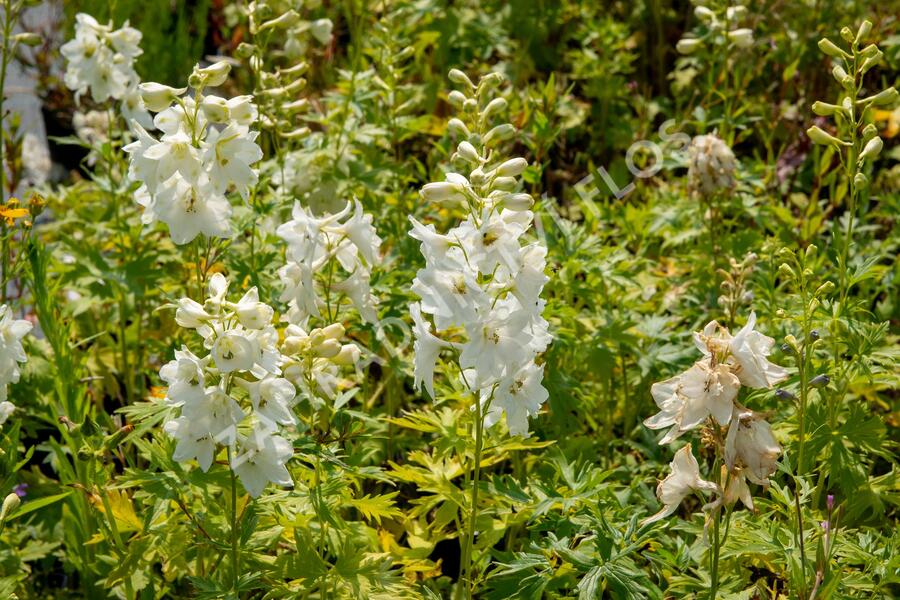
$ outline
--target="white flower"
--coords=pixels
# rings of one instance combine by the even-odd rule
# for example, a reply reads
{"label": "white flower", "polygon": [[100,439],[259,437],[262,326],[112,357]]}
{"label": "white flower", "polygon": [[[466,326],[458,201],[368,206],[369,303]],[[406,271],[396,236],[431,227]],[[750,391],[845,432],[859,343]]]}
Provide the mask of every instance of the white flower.
{"label": "white flower", "polygon": [[683,499],[693,491],[702,491],[719,492],[718,486],[711,482],[701,479],[698,464],[692,453],[691,445],[686,445],[676,453],[670,465],[671,473],[657,485],[657,497],[663,505],[662,510],[642,521],[641,526],[666,518],[675,512]]}
{"label": "white flower", "polygon": [[[380,250],[381,240],[373,226],[371,216],[364,213],[361,202],[347,203],[339,213],[317,216],[297,202],[294,206],[291,220],[279,226],[275,232],[286,242],[288,263],[279,270],[284,292],[281,300],[289,300],[288,316],[291,322],[299,323],[309,316],[319,316],[319,307],[327,304],[321,296],[326,290],[344,293],[366,322],[374,322],[378,319],[375,307],[377,303],[370,286],[371,268],[381,261]],[[340,269],[328,266],[330,261],[336,261]]]}
{"label": "white flower", "polygon": [[167,399],[175,406],[180,406],[189,403],[201,401],[205,395],[205,378],[204,371],[208,360],[201,360],[184,346],[182,350],[175,350],[175,360],[169,362],[160,369],[160,378],[168,384]]}
{"label": "white flower", "polygon": [[21,342],[22,338],[32,330],[33,326],[28,320],[14,319],[10,307],[3,304],[0,308],[0,402],[6,401],[8,393],[8,384],[19,382],[20,374],[19,364],[26,362],[27,357]]}
{"label": "white flower", "polygon": [[687,372],[651,386],[651,392],[660,412],[644,421],[644,425],[651,429],[671,428],[659,443],[666,444],[676,439],[685,432],[696,427],[711,415],[721,425],[726,425],[730,422],[734,404],[740,385],[738,378],[731,371],[729,366],[721,363],[713,366],[711,358],[706,358],[694,364]]}
{"label": "white flower", "polygon": [[176,448],[173,454],[173,459],[179,462],[185,462],[196,459],[199,463],[202,470],[206,472],[212,464],[216,450],[216,443],[210,430],[208,420],[202,417],[197,419],[191,419],[182,415],[176,419],[168,421],[164,424],[164,431],[169,435],[177,440]]}
{"label": "white flower", "polygon": [[290,443],[282,437],[261,431],[255,430],[251,435],[240,440],[241,452],[232,458],[231,467],[240,479],[242,484],[250,495],[255,498],[259,496],[269,482],[284,486],[293,486],[293,481],[285,465],[293,454],[293,449]]}
{"label": "white flower", "polygon": [[333,25],[332,21],[330,19],[324,18],[313,21],[310,26],[310,30],[314,38],[321,44],[327,44],[331,41]]}
{"label": "white flower", "polygon": [[231,236],[231,228],[229,220],[232,210],[227,200],[208,185],[193,185],[178,174],[175,174],[161,186],[157,194],[153,207],[156,218],[168,225],[174,243],[180,245],[188,243],[201,234],[211,237],[227,238]]}
{"label": "white flower", "polygon": [[52,166],[50,154],[46,144],[37,136],[31,132],[26,132],[22,139],[21,157],[23,166],[25,171],[25,178],[31,186],[40,186],[47,182],[51,172]]}
{"label": "white flower", "polygon": [[211,129],[206,139],[208,146],[204,160],[208,167],[209,178],[218,193],[225,193],[229,185],[233,185],[244,200],[248,200],[250,188],[258,182],[258,173],[250,166],[263,158],[263,152],[255,142],[258,133],[232,122],[221,132]]}
{"label": "white flower", "polygon": [[128,91],[136,86],[138,79],[133,67],[134,59],[142,53],[139,47],[141,33],[125,24],[122,28],[114,31],[110,25],[102,26],[90,15],[79,13],[76,17],[75,38],[62,46],[60,50],[67,62],[67,66],[64,79],[67,86],[76,92],[76,102],[81,95],[89,92],[96,102],[101,103],[111,98],[117,100],[122,99]]}
{"label": "white flower", "polygon": [[449,343],[442,340],[431,333],[431,324],[423,319],[419,303],[412,303],[410,307],[410,313],[413,319],[414,349],[414,386],[418,388],[423,385],[431,397],[435,398],[433,383],[433,376],[436,362],[440,353],[443,349],[451,347]]}
{"label": "white flower", "polygon": [[786,379],[788,374],[785,368],[769,362],[767,358],[771,353],[774,343],[774,339],[754,330],[756,322],[756,313],[752,312],[746,324],[732,339],[729,346],[732,355],[739,367],[735,372],[742,383],[750,387],[759,388],[769,388]]}
{"label": "white flower", "polygon": [[[490,427],[499,420],[501,414],[505,414],[507,425],[511,435],[529,436],[528,418],[538,414],[542,405],[547,399],[549,394],[542,384],[543,373],[544,367],[531,362],[517,373],[502,379],[494,389],[492,398],[485,419],[486,426]],[[486,390],[482,392],[482,404],[486,403],[489,396]]]}
{"label": "white flower", "polygon": [[239,322],[248,329],[263,329],[270,324],[274,315],[274,309],[268,305],[259,301],[257,288],[254,287],[247,291],[235,306],[234,309]]}
{"label": "white flower", "polygon": [[15,405],[8,401],[2,401],[0,404],[0,425],[4,424],[13,413],[16,409]]}
{"label": "white flower", "polygon": [[258,382],[251,382],[238,378],[236,382],[247,390],[256,415],[260,418],[261,422],[266,428],[275,431],[277,424],[286,425],[296,424],[296,420],[290,410],[291,405],[296,395],[296,391],[292,383],[284,378],[268,376]]}
{"label": "white flower", "polygon": [[729,469],[739,467],[749,480],[759,485],[769,485],[768,477],[776,471],[778,458],[782,449],[775,439],[769,424],[757,414],[741,407],[740,411],[737,407],[726,437],[725,452],[725,462]]}
{"label": "white flower", "polygon": [[250,371],[257,362],[257,352],[252,341],[240,330],[232,330],[217,336],[211,352],[214,361],[218,369],[223,372],[240,371]]}

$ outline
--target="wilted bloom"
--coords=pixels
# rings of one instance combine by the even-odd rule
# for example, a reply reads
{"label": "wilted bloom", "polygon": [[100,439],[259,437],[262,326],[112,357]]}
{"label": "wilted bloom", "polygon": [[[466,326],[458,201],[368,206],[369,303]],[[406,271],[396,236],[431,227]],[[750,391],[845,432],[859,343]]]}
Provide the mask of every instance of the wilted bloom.
{"label": "wilted bloom", "polygon": [[699,465],[692,453],[689,443],[679,450],[670,464],[671,473],[657,485],[657,497],[663,505],[662,510],[642,521],[641,526],[666,518],[675,512],[684,498],[694,491],[700,491],[719,492],[717,484],[701,479],[699,469]]}
{"label": "wilted bloom", "polygon": [[725,449],[725,463],[729,469],[740,467],[749,480],[760,485],[768,485],[768,478],[777,468],[777,459],[781,452],[781,448],[774,438],[769,424],[757,414],[742,407],[736,409],[726,438]]}

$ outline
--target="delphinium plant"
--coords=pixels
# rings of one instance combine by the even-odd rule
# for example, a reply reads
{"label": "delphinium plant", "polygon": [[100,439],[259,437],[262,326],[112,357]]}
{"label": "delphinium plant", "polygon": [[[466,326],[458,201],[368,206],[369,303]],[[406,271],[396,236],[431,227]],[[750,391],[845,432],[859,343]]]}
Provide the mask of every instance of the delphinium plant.
{"label": "delphinium plant", "polygon": [[712,494],[714,498],[703,507],[711,537],[708,557],[710,580],[709,599],[715,599],[718,593],[720,552],[729,529],[733,507],[739,499],[746,508],[753,509],[753,497],[748,482],[765,487],[776,470],[781,448],[764,416],[744,406],[739,399],[742,388],[770,389],[788,376],[787,370],[768,361],[776,340],[756,331],[756,313],[751,313],[745,325],[733,336],[728,329],[713,320],[693,336],[695,344],[704,357],[684,373],[653,385],[651,392],[660,412],[644,421],[644,425],[652,429],[668,429],[659,444],[671,444],[688,432],[702,427],[701,447],[709,447],[714,458],[708,477],[712,480],[704,479],[690,442],[680,447],[670,465],[671,473],[657,486],[657,495],[664,508],[642,522],[646,524],[663,519],[674,513],[685,498],[696,492]]}
{"label": "delphinium plant", "polygon": [[410,306],[415,336],[415,382],[435,398],[433,378],[435,366],[444,352],[451,357],[458,377],[471,400],[473,446],[459,460],[472,475],[461,558],[461,578],[456,591],[460,597],[472,598],[479,578],[477,567],[484,562],[475,543],[478,525],[481,468],[486,430],[505,417],[509,434],[528,436],[528,419],[538,413],[548,394],[542,385],[543,368],[536,360],[551,340],[542,312],[540,293],[548,277],[544,274],[546,249],[540,242],[526,243],[522,239],[533,219],[531,195],[517,191],[518,177],[528,165],[524,158],[507,158],[501,145],[516,134],[511,123],[496,123],[508,105],[505,99],[494,96],[503,79],[499,73],[484,75],[476,86],[464,73],[453,69],[448,77],[462,89],[451,92],[448,99],[459,113],[447,125],[460,141],[450,161],[466,174],[448,171],[445,181],[426,184],[420,192],[424,201],[463,210],[464,220],[444,234],[412,218],[411,236],[420,241],[426,264],[417,274],[411,289],[421,299]]}

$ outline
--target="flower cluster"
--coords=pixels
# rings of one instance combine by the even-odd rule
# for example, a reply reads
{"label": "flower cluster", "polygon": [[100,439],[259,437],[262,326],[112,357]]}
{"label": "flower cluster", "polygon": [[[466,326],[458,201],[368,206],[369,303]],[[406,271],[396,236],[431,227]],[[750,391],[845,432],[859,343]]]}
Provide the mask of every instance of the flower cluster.
{"label": "flower cluster", "polygon": [[549,395],[542,385],[543,367],[534,361],[550,342],[547,323],[541,316],[545,302],[539,297],[547,278],[544,273],[546,249],[540,242],[522,243],[535,215],[529,210],[534,201],[529,194],[515,192],[519,185],[518,177],[528,165],[524,158],[502,159],[496,147],[516,133],[511,123],[489,127],[495,116],[506,109],[506,100],[487,98],[503,77],[495,73],[482,78],[477,87],[461,71],[450,72],[451,80],[463,86],[467,93],[453,91],[449,98],[469,124],[458,118],[450,120],[449,129],[462,138],[451,160],[468,170],[468,176],[453,172],[447,173],[445,182],[429,183],[422,190],[423,199],[437,203],[462,205],[468,210],[465,220],[444,234],[410,217],[413,227],[409,234],[420,242],[426,265],[414,278],[412,290],[421,299],[409,307],[414,322],[415,382],[434,396],[433,373],[439,354],[445,349],[458,351],[457,359],[464,385],[479,398],[487,427],[492,425],[504,415],[511,435],[528,435],[528,418],[537,413]]}
{"label": "flower cluster", "polygon": [[114,30],[111,23],[102,26],[90,15],[79,13],[76,17],[75,37],[59,49],[68,62],[64,78],[66,86],[76,92],[76,101],[84,94],[89,92],[94,101],[101,103],[110,99],[120,101],[120,111],[127,120],[133,120],[146,127],[152,127],[152,122],[138,90],[139,78],[134,69],[134,61],[142,52],[139,46],[142,36],[141,32],[126,25]]}
{"label": "flower cluster", "polygon": [[370,290],[371,268],[381,261],[380,252],[381,240],[372,224],[372,217],[364,212],[359,200],[349,203],[338,213],[316,216],[307,208],[295,203],[291,220],[279,226],[276,233],[287,243],[287,263],[277,272],[284,287],[281,300],[288,303],[288,320],[295,324],[303,324],[309,316],[320,317],[322,308],[327,307],[331,319],[331,294],[335,292],[347,296],[364,320],[372,323],[376,321],[375,299]]}
{"label": "flower cluster", "polygon": [[736,161],[733,152],[724,141],[712,134],[696,136],[688,148],[689,159],[688,179],[690,188],[705,198],[721,190],[729,190],[734,186],[735,180]]}
{"label": "flower cluster", "polygon": [[32,323],[26,320],[14,319],[10,307],[3,304],[0,308],[0,424],[4,423],[16,408],[8,399],[8,384],[18,382],[20,375],[19,363],[24,363],[27,359],[21,341],[24,336],[33,328]]}
{"label": "flower cluster", "polygon": [[259,132],[250,130],[258,115],[251,96],[239,96],[228,100],[214,95],[203,95],[203,88],[220,86],[227,78],[231,66],[226,61],[204,68],[196,67],[189,81],[194,90],[193,97],[184,95],[187,88],[177,89],[155,83],[140,84],[141,95],[149,110],[155,112],[154,125],[163,133],[158,140],[137,123],[131,123],[137,139],[123,149],[130,154],[129,175],[143,184],[136,193],[137,202],[144,206],[143,223],[151,224],[158,220],[167,223],[175,244],[186,244],[201,234],[213,237],[229,237],[231,209],[226,193],[233,189],[246,200],[259,177],[253,165],[264,156],[256,141]]}
{"label": "flower cluster", "polygon": [[682,54],[692,54],[706,44],[716,47],[732,46],[739,49],[745,49],[753,46],[754,38],[752,29],[744,27],[737,27],[738,23],[746,18],[748,11],[746,6],[739,5],[729,6],[728,3],[691,0],[695,5],[694,14],[703,25],[705,30],[700,36],[688,36],[679,40],[676,46],[677,51]]}
{"label": "flower cluster", "polygon": [[292,382],[282,376],[282,367],[288,360],[279,349],[279,335],[272,323],[274,310],[259,300],[256,288],[249,289],[237,303],[227,301],[228,282],[217,272],[209,281],[207,299],[202,305],[188,297],[179,301],[175,319],[179,326],[195,330],[203,339],[206,356],[197,356],[186,347],[175,353],[175,359],[162,367],[159,375],[168,385],[166,402],[180,409],[180,416],[165,423],[164,430],[178,441],[173,457],[180,462],[196,459],[204,471],[209,469],[221,445],[227,448],[231,467],[252,496],[257,497],[269,482],[287,486],[292,485],[292,479],[285,465],[292,455],[292,444],[279,434],[281,428],[297,422],[291,411],[297,392]]}
{"label": "flower cluster", "polygon": [[305,399],[316,407],[323,396],[332,397],[340,385],[340,368],[355,365],[361,355],[357,345],[340,343],[345,332],[340,323],[308,331],[299,325],[289,324],[281,337],[273,324],[275,309],[259,300],[257,288],[251,288],[236,303],[227,301],[228,283],[223,275],[216,273],[209,279],[207,300],[201,304],[187,297],[179,301],[175,317],[178,326],[195,330],[202,338],[206,356],[197,356],[186,347],[175,351],[175,359],[161,368],[160,377],[168,386],[166,402],[180,409],[180,416],[165,423],[164,430],[177,440],[174,458],[181,462],[197,459],[204,472],[210,468],[221,446],[226,447],[230,466],[252,496],[257,497],[269,482],[290,487],[292,480],[285,465],[293,453],[291,443],[283,436],[285,429],[298,423],[292,411],[294,404]]}
{"label": "flower cluster", "polygon": [[694,334],[695,344],[704,356],[684,373],[653,385],[650,392],[660,411],[643,422],[650,429],[670,428],[659,444],[667,444],[711,419],[714,426],[729,427],[724,442],[724,460],[728,473],[728,482],[717,484],[700,479],[699,468],[688,444],[680,450],[671,464],[672,473],[658,485],[657,494],[664,508],[644,522],[653,522],[672,514],[691,491],[712,490],[721,496],[711,507],[741,499],[746,506],[753,508],[747,480],[760,485],[767,485],[781,450],[772,433],[770,426],[762,417],[736,402],[741,385],[753,388],[770,388],[787,377],[787,370],[768,361],[775,340],[755,330],[756,315],[752,312],[746,325],[733,336],[714,320],[701,331]]}

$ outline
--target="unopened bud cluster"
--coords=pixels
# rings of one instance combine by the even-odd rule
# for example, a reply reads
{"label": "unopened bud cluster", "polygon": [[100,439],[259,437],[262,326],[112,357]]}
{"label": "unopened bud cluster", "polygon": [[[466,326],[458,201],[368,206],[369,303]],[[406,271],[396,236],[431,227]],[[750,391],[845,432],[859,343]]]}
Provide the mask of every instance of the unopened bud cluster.
{"label": "unopened bud cluster", "polygon": [[703,30],[700,34],[683,38],[677,43],[676,48],[679,53],[689,55],[706,46],[714,51],[718,48],[730,46],[741,50],[753,46],[754,38],[752,29],[739,26],[740,22],[747,17],[748,11],[746,7],[739,4],[733,5],[729,2],[710,2],[698,0],[691,0],[695,6],[694,13],[703,26]]}
{"label": "unopened bud cluster", "polygon": [[834,60],[832,75],[842,88],[840,99],[834,104],[817,101],[812,106],[812,110],[817,116],[834,118],[838,130],[833,134],[817,126],[810,127],[807,131],[809,138],[816,144],[845,148],[849,151],[848,166],[853,185],[858,189],[868,186],[868,179],[864,172],[867,163],[874,161],[882,151],[884,145],[874,125],[866,123],[865,113],[872,107],[890,107],[898,101],[898,92],[893,86],[861,98],[862,78],[867,72],[881,62],[884,53],[874,44],[863,45],[872,28],[871,21],[864,21],[855,33],[845,26],[840,32],[847,49],[842,48],[828,38],[823,38],[818,44],[821,51]]}
{"label": "unopened bud cluster", "polygon": [[736,166],[736,160],[732,151],[724,141],[713,134],[708,134],[695,137],[692,141],[689,150],[689,162],[688,179],[691,190],[703,197],[708,197],[720,191],[730,190],[734,187]]}

